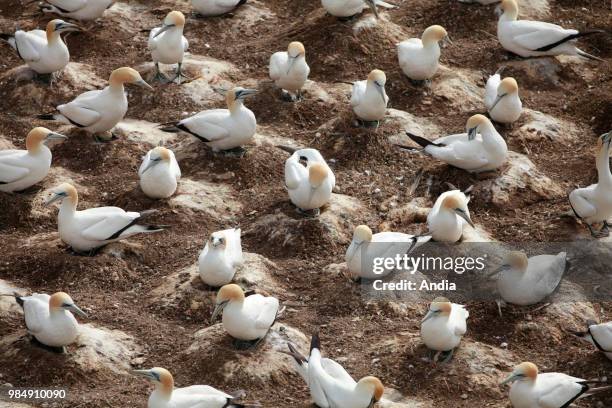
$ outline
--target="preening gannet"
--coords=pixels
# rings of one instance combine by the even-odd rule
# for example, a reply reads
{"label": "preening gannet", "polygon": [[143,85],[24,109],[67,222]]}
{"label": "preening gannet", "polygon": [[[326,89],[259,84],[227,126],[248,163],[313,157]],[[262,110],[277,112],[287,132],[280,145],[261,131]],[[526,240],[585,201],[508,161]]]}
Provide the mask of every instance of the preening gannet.
{"label": "preening gannet", "polygon": [[252,140],[256,130],[256,118],[252,111],[244,106],[243,102],[246,97],[255,94],[258,90],[237,87],[225,93],[227,109],[215,109],[203,111],[195,115],[179,121],[164,124],[161,130],[168,132],[174,132],[183,131],[192,135],[201,140],[215,152],[233,150],[243,154],[245,150],[240,147]]}
{"label": "preening gannet", "polygon": [[498,133],[489,119],[482,115],[478,114],[469,118],[466,127],[467,133],[451,135],[439,138],[432,142],[422,137],[406,132],[411,139],[422,147],[424,152],[435,158],[455,167],[465,170],[472,173],[477,173],[495,170],[502,166],[507,161],[508,151],[506,143],[502,136]]}
{"label": "preening gannet", "polygon": [[577,336],[584,339],[592,344],[610,360],[612,360],[612,322],[602,323],[598,324],[597,322],[591,320],[586,322],[587,330],[583,332],[573,332]]}
{"label": "preening gannet", "polygon": [[[572,191],[569,196],[570,205],[575,215],[585,222],[593,237],[600,238],[609,236],[609,226],[608,221],[612,215],[612,175],[610,171],[609,156],[610,148],[612,140],[612,132],[601,135],[598,139],[598,145],[599,151],[596,160],[596,164],[598,176],[598,183],[584,188],[579,188]],[[595,231],[591,225],[595,223],[604,223],[600,231]]]}
{"label": "preening gannet", "polygon": [[[305,57],[305,46],[301,43],[296,41],[290,43],[286,52],[280,51],[273,54],[270,59],[269,68],[269,75],[276,85],[284,91],[287,91],[289,99],[294,100],[301,98],[301,90],[309,76],[310,70]],[[295,97],[291,94],[294,93]]]}
{"label": "preening gannet", "polygon": [[151,381],[155,384],[155,388],[149,397],[147,408],[239,408],[244,406],[232,402],[235,397],[212,387],[207,385],[196,385],[180,388],[174,388],[174,380],[172,374],[164,368],[156,367],[148,370],[132,370],[133,374],[144,377]]}
{"label": "preening gannet", "polygon": [[140,186],[142,190],[148,197],[156,199],[161,198],[167,198],[173,195],[176,191],[179,180],[181,176],[181,171],[175,157],[174,153],[170,150],[160,146],[149,151],[144,158],[138,172],[140,179]]}
{"label": "preening gannet", "polygon": [[496,122],[506,124],[510,124],[519,119],[522,112],[522,103],[519,97],[518,90],[518,85],[515,79],[511,77],[507,77],[501,80],[500,69],[493,75],[489,77],[486,84],[484,102],[491,118]]}
{"label": "preening gannet", "polygon": [[[188,49],[189,44],[187,39],[183,36],[183,32],[185,24],[185,16],[179,11],[172,11],[165,17],[162,27],[157,27],[152,29],[149,36],[148,45],[154,63],[156,68],[156,74],[155,78],[165,82],[177,80],[180,85],[182,77],[188,79],[182,72],[182,63],[185,51]],[[162,74],[159,68],[159,63],[168,64],[178,64],[177,71],[175,77],[170,80]]]}
{"label": "preening gannet", "polygon": [[430,240],[432,236],[418,236],[396,232],[381,232],[373,235],[371,229],[365,225],[361,225],[355,228],[352,241],[346,252],[345,258],[350,274],[356,279],[362,278],[369,279],[375,279],[384,277],[394,270],[385,268],[381,271],[374,271],[374,260],[384,258],[394,258],[399,255],[409,254],[415,248]]}
{"label": "preening gannet", "polygon": [[363,12],[366,8],[370,8],[377,18],[379,17],[377,6],[389,9],[397,7],[381,0],[321,0],[323,8],[330,14],[335,17],[344,18],[352,17]]}
{"label": "preening gannet", "polygon": [[452,190],[441,194],[436,201],[428,215],[427,221],[429,232],[434,240],[438,242],[447,242],[451,243],[459,241],[463,234],[463,228],[467,223],[473,227],[475,226],[471,220],[468,207],[469,197],[459,190]]}
{"label": "preening gannet", "polygon": [[348,372],[337,362],[328,358],[322,358],[320,342],[318,334],[314,334],[311,341],[310,354],[307,359],[288,342],[289,352],[285,353],[292,356],[296,364],[297,371],[309,387],[311,397],[316,406],[324,408],[371,408],[381,399],[384,392],[384,386],[378,378],[371,376],[365,377],[356,382]]}
{"label": "preening gannet", "polygon": [[58,227],[60,238],[74,250],[78,252],[85,252],[94,250],[112,242],[118,241],[139,233],[151,233],[163,230],[162,226],[142,225],[138,223],[146,213],[127,212],[117,207],[100,207],[77,211],[78,197],[77,191],[71,184],[63,183],[52,190],[52,194],[45,204],[49,205],[57,201],[61,202],[58,217]]}
{"label": "preening gannet", "polygon": [[53,113],[38,115],[38,119],[59,121],[66,124],[71,124],[90,133],[99,135],[103,140],[111,140],[108,135],[101,136],[99,134],[108,132],[120,121],[124,118],[128,108],[128,102],[123,84],[130,83],[153,90],[153,88],[145,82],[137,71],[128,67],[123,67],[115,70],[111,73],[108,86],[101,90],[88,91],[81,94],[71,102],[57,106],[58,113]]}
{"label": "preening gannet", "polygon": [[534,363],[524,362],[515,367],[510,376],[500,384],[512,383],[509,395],[513,408],[567,408],[573,401],[611,389],[612,386],[608,386],[596,388],[590,388],[593,382],[556,372],[546,373],[538,373],[538,368]]}
{"label": "preening gannet", "polygon": [[442,297],[437,297],[431,304],[428,312],[421,323],[421,338],[428,349],[438,352],[437,355],[441,352],[445,352],[444,362],[450,361],[455,348],[459,345],[463,335],[466,333],[467,327],[466,321],[469,316],[469,312],[465,309],[463,305],[452,303],[447,299]]}
{"label": "preening gannet", "polygon": [[593,30],[581,32],[574,29],[566,29],[557,25],[539,21],[517,20],[519,9],[516,0],[502,0],[500,7],[503,12],[498,20],[497,34],[499,42],[507,50],[522,57],[528,57],[564,55],[579,55],[591,59],[602,60],[585,52],[576,47],[576,39],[582,37],[604,31]]}
{"label": "preening gannet", "polygon": [[75,313],[83,317],[88,317],[74,302],[69,295],[63,292],[57,292],[52,295],[35,293],[30,296],[20,296],[15,294],[16,301],[23,309],[27,330],[38,342],[45,346],[52,348],[61,348],[53,351],[61,351],[66,346],[74,342],[78,334],[78,323],[71,312]]}
{"label": "preening gannet", "polygon": [[246,342],[250,346],[258,344],[267,334],[274,323],[279,310],[279,300],[273,297],[265,297],[259,294],[253,294],[246,297],[242,288],[235,284],[229,284],[222,287],[217,294],[216,305],[211,318],[211,322],[214,322],[219,313],[222,313],[222,320],[223,326],[227,333],[236,340],[235,345],[243,348]]}
{"label": "preening gannet", "polygon": [[243,262],[243,257],[241,243],[241,230],[233,228],[212,233],[204,248],[198,258],[199,274],[203,282],[212,287],[218,287],[230,283],[235,275],[236,270]]}
{"label": "preening gannet", "polygon": [[398,44],[397,49],[398,57],[400,66],[405,75],[412,80],[417,81],[422,81],[431,79],[437,71],[439,66],[440,50],[439,41],[448,40],[448,35],[445,29],[438,25],[432,25],[425,30],[421,39],[417,38],[411,38]]}
{"label": "preening gannet", "polygon": [[43,0],[38,7],[45,13],[53,13],[65,17],[77,20],[86,21],[95,20],[103,16],[104,12],[113,5],[114,0]]}
{"label": "preening gannet", "polygon": [[385,115],[387,106],[389,99],[385,91],[386,77],[385,73],[381,70],[375,69],[369,73],[367,80],[358,81],[353,84],[350,102],[354,112],[361,121],[372,123],[377,126],[379,122]]}
{"label": "preening gannet", "polygon": [[26,138],[26,150],[0,150],[0,191],[7,192],[11,192],[20,191],[28,188],[44,179],[47,175],[49,171],[52,159],[52,153],[45,143],[54,140],[64,140],[68,137],[54,132],[42,127],[36,127],[29,132]]}
{"label": "preening gannet", "polygon": [[196,12],[203,16],[219,16],[230,12],[241,5],[245,4],[248,0],[191,0],[192,7],[196,10]]}

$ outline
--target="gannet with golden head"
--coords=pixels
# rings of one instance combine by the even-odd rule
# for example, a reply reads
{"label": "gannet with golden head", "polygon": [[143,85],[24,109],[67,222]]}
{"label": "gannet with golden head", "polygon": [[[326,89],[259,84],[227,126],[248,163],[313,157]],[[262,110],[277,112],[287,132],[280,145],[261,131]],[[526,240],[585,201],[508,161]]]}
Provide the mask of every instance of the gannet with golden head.
{"label": "gannet with golden head", "polygon": [[156,199],[170,197],[176,192],[178,181],[182,175],[174,154],[170,149],[159,146],[147,152],[139,169],[140,185],[141,189],[148,197]]}
{"label": "gannet with golden head", "polygon": [[26,138],[26,150],[0,150],[0,191],[7,192],[11,192],[20,191],[28,188],[44,179],[47,175],[49,171],[52,159],[52,154],[49,148],[44,144],[54,140],[64,140],[68,137],[54,132],[42,127],[36,127],[29,132]]}
{"label": "gannet with golden head", "polygon": [[196,12],[203,16],[219,16],[228,13],[232,11],[241,5],[245,4],[248,0],[191,0],[192,7],[194,8]]}
{"label": "gannet with golden head", "polygon": [[[182,78],[188,78],[182,72],[182,64],[185,52],[188,48],[189,44],[187,39],[183,36],[183,32],[185,24],[185,16],[179,11],[171,11],[165,18],[162,26],[154,28],[151,30],[148,42],[148,47],[151,52],[152,58],[156,68],[156,79],[164,81],[171,81],[178,80],[179,85]],[[159,63],[166,64],[178,64],[177,71],[175,77],[170,80],[162,74],[159,68]]]}
{"label": "gannet with golden head", "polygon": [[143,377],[153,382],[155,387],[148,400],[148,408],[238,408],[243,406],[238,404],[233,404],[234,396],[221,391],[207,385],[194,385],[182,388],[175,388],[173,376],[167,369],[157,367],[147,370],[132,370],[133,374]]}
{"label": "gannet with golden head", "polygon": [[411,38],[402,42],[397,45],[397,50],[400,67],[406,76],[414,81],[423,81],[431,79],[435,74],[439,67],[439,60],[441,53],[439,43],[442,41],[448,41],[448,35],[446,31],[442,26],[436,25],[432,25],[424,31],[421,39],[417,38]]}
{"label": "gannet with golden head", "polygon": [[464,193],[459,190],[451,190],[441,194],[428,214],[427,221],[429,232],[434,240],[438,242],[447,242],[451,243],[459,241],[463,234],[464,225],[468,224],[475,227],[471,219],[468,207],[469,197]]}
{"label": "gannet with golden head", "polygon": [[370,8],[371,10],[378,19],[379,15],[377,7],[378,6],[389,9],[395,8],[397,7],[381,0],[321,0],[322,6],[330,15],[341,18],[347,18],[352,17],[363,12],[365,9]]}
{"label": "gannet with golden head", "polygon": [[50,198],[46,202],[47,206],[57,201],[61,203],[58,216],[58,228],[60,238],[74,250],[82,253],[94,250],[112,242],[118,241],[140,233],[150,233],[164,230],[159,226],[138,224],[147,213],[127,212],[117,207],[100,207],[77,211],[78,197],[77,191],[71,184],[63,183],[52,190]]}
{"label": "gannet with golden head", "polygon": [[358,81],[353,84],[350,102],[354,112],[361,121],[371,123],[378,125],[379,121],[382,120],[386,113],[386,110],[389,99],[385,91],[386,77],[385,73],[381,70],[375,69],[369,73],[367,80],[362,81]]}
{"label": "gannet with golden head", "polygon": [[269,66],[269,75],[278,87],[287,92],[290,99],[293,100],[301,98],[301,90],[309,76],[310,68],[306,61],[305,53],[306,53],[304,45],[300,42],[295,41],[290,43],[286,52],[284,51],[276,52],[271,56]]}
{"label": "gannet with golden head", "polygon": [[592,320],[588,320],[586,323],[587,329],[583,332],[572,332],[577,336],[587,341],[593,345],[610,360],[612,360],[612,322],[598,323]]}
{"label": "gannet with golden head", "polygon": [[491,118],[496,122],[506,124],[510,124],[518,120],[522,112],[522,103],[518,93],[519,88],[516,80],[511,77],[507,77],[502,80],[500,74],[500,69],[495,74],[489,77],[486,84],[484,102]]}
{"label": "gannet with golden head", "polygon": [[204,248],[198,258],[199,274],[203,282],[212,287],[219,287],[231,282],[235,274],[236,270],[243,262],[243,257],[241,243],[241,229],[232,228],[212,233]]}
{"label": "gannet with golden head", "polygon": [[44,0],[39,4],[39,8],[45,13],[52,13],[60,15],[60,16],[83,21],[88,21],[95,20],[103,16],[104,12],[113,5],[114,0]]}
{"label": "gannet with golden head", "polygon": [[459,345],[463,336],[466,332],[467,328],[467,320],[469,316],[469,312],[462,305],[451,303],[447,298],[439,297],[433,300],[426,315],[421,322],[421,338],[428,349],[439,353],[443,352],[446,354],[443,361],[446,362],[450,360],[454,351]]}

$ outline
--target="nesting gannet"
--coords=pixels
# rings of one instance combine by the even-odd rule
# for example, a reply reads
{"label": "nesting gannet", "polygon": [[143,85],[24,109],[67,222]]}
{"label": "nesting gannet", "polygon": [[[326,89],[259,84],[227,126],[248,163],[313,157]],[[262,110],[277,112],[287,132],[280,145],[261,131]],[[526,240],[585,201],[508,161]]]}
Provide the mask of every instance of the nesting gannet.
{"label": "nesting gannet", "polygon": [[192,7],[194,8],[196,12],[203,16],[219,16],[230,12],[241,5],[245,4],[248,0],[191,0]]}
{"label": "nesting gannet", "polygon": [[149,151],[144,158],[138,172],[140,179],[140,186],[142,190],[148,197],[156,199],[161,198],[167,198],[173,195],[177,189],[178,181],[181,176],[181,171],[175,157],[174,153],[170,150],[160,146]]}
{"label": "nesting gannet", "polygon": [[148,408],[238,408],[244,406],[231,403],[235,397],[212,387],[207,385],[196,385],[180,388],[174,388],[174,380],[172,374],[164,368],[156,367],[148,370],[132,370],[133,374],[144,377],[151,381],[155,384],[155,388],[149,397],[148,402]]}
{"label": "nesting gannet", "polygon": [[246,342],[249,346],[258,344],[267,334],[275,321],[279,310],[279,300],[273,297],[265,297],[259,294],[255,294],[245,297],[245,294],[241,287],[235,284],[229,284],[222,287],[217,294],[216,305],[211,318],[211,322],[214,322],[219,313],[222,313],[222,324],[227,333],[235,339],[235,345],[239,347],[244,347]]}
{"label": "nesting gannet", "polygon": [[538,368],[534,363],[524,362],[515,367],[510,376],[500,384],[512,383],[509,395],[513,408],[565,408],[571,405],[573,401],[611,389],[612,386],[608,386],[596,388],[591,388],[590,381],[555,372],[547,373],[538,373]]}
{"label": "nesting gannet", "polygon": [[358,81],[353,84],[350,102],[354,112],[361,121],[368,125],[372,124],[377,126],[379,122],[385,115],[387,106],[389,99],[385,91],[386,77],[385,73],[381,70],[375,69],[369,73],[367,80]]}
{"label": "nesting gannet", "polygon": [[[286,52],[280,51],[273,54],[270,59],[269,68],[269,76],[283,92],[289,92],[282,94],[292,100],[301,99],[301,90],[309,76],[310,68],[306,62],[305,51],[305,46],[301,43],[296,41],[290,43]],[[294,93],[295,97],[291,94]]]}
{"label": "nesting gannet", "polygon": [[[101,90],[88,91],[81,94],[71,102],[57,106],[58,113],[53,113],[38,115],[38,119],[59,121],[67,124],[71,124],[93,134],[107,133],[120,121],[124,118],[128,108],[128,102],[123,84],[130,83],[153,90],[153,88],[145,82],[137,71],[128,67],[123,67],[115,70],[111,73],[108,86]],[[105,140],[110,140],[109,135],[100,137]]]}
{"label": "nesting gannet", "polygon": [[67,137],[58,133],[53,132],[43,127],[36,127],[29,132],[26,138],[26,150],[0,150],[0,191],[7,192],[11,192],[20,191],[28,188],[44,179],[47,175],[49,171],[52,159],[52,154],[49,148],[44,144],[49,141],[67,139]]}
{"label": "nesting gannet", "polygon": [[462,305],[451,303],[447,298],[439,297],[432,302],[426,315],[421,323],[421,338],[428,349],[438,352],[437,354],[444,352],[446,355],[443,361],[446,362],[451,359],[455,348],[459,345],[461,340],[467,329],[466,321],[469,316],[469,312]]}
{"label": "nesting gannet", "polygon": [[460,240],[463,234],[463,229],[465,224],[474,225],[471,220],[468,205],[470,200],[468,196],[459,190],[451,190],[441,194],[428,214],[427,221],[429,232],[434,240],[438,242],[448,242],[452,243]]}
{"label": "nesting gannet", "polygon": [[163,230],[162,226],[142,225],[138,223],[146,213],[127,212],[117,207],[100,207],[77,211],[78,197],[77,191],[71,184],[63,183],[52,190],[52,194],[45,204],[49,205],[57,201],[61,202],[58,217],[58,227],[60,238],[74,250],[78,252],[85,252],[94,250],[112,242],[118,241],[139,233],[151,233]]}
{"label": "nesting gannet", "polygon": [[[185,16],[179,11],[171,11],[165,18],[162,26],[151,30],[148,42],[148,46],[155,64],[156,72],[155,78],[164,81],[171,81],[178,80],[179,85],[181,82],[181,78],[189,78],[182,74],[182,63],[185,51],[188,49],[189,44],[187,39],[183,36],[183,32],[185,24]],[[170,80],[162,74],[159,68],[159,63],[168,64],[178,64],[177,71],[175,77]]]}
{"label": "nesting gannet", "polygon": [[62,351],[64,347],[74,342],[78,333],[78,323],[71,312],[76,313],[83,317],[88,317],[74,302],[69,295],[63,292],[57,292],[52,295],[35,293],[30,296],[23,296],[15,295],[16,301],[23,309],[27,330],[39,343],[53,349],[57,348],[61,349],[53,351]]}
{"label": "nesting gannet", "polygon": [[[608,220],[612,215],[612,175],[610,171],[609,157],[609,153],[612,140],[612,132],[601,135],[598,139],[598,143],[599,151],[596,160],[596,164],[598,176],[598,183],[584,188],[579,188],[572,191],[569,196],[570,205],[575,215],[586,223],[593,237],[600,238],[609,236],[609,227]],[[600,231],[595,231],[591,225],[595,223],[604,223]]]}
{"label": "nesting gannet", "polygon": [[418,246],[429,241],[432,236],[418,236],[396,232],[381,232],[374,235],[368,226],[361,225],[355,228],[352,241],[346,252],[345,258],[350,274],[356,279],[362,278],[369,279],[375,279],[384,277],[394,270],[386,268],[382,271],[378,273],[374,271],[374,259],[381,258],[394,258],[399,255],[402,256],[409,253]]}
{"label": "nesting gannet", "polygon": [[248,96],[255,94],[258,90],[237,87],[225,93],[227,109],[215,109],[203,111],[195,115],[179,121],[164,124],[161,130],[168,132],[184,131],[201,140],[215,152],[232,150],[241,154],[245,153],[241,146],[252,140],[256,130],[256,118],[252,111],[244,106],[243,100]]}
{"label": "nesting gannet", "polygon": [[323,8],[331,15],[342,19],[352,17],[363,12],[366,8],[370,8],[377,18],[379,17],[377,6],[389,9],[397,7],[381,0],[321,0]]}
{"label": "nesting gannet", "polygon": [[576,39],[582,37],[604,31],[593,30],[581,32],[574,29],[566,29],[557,25],[539,21],[517,20],[519,9],[516,0],[503,0],[500,7],[503,12],[498,20],[497,34],[499,42],[507,50],[522,57],[533,57],[553,55],[579,55],[587,58],[599,60],[601,59],[585,52],[576,47]]}
{"label": "nesting gannet", "polygon": [[612,322],[602,323],[599,324],[594,321],[590,320],[586,322],[587,330],[583,332],[572,332],[577,336],[584,339],[592,344],[610,360],[612,360]]}
{"label": "nesting gannet", "polygon": [[227,284],[231,282],[238,266],[242,265],[243,257],[241,243],[241,230],[233,228],[212,233],[204,248],[198,258],[199,274],[203,282],[212,287],[218,287]]}
{"label": "nesting gannet", "polygon": [[474,173],[486,172],[496,170],[506,162],[508,151],[506,143],[502,136],[498,133],[489,119],[482,115],[478,114],[469,118],[466,127],[467,133],[450,135],[431,141],[422,137],[407,132],[408,136],[415,142],[420,145],[425,153],[452,166]]}
{"label": "nesting gannet", "polygon": [[39,5],[40,9],[45,13],[53,13],[65,17],[77,20],[86,21],[95,20],[103,16],[104,12],[113,5],[114,0],[44,0]]}
{"label": "nesting gannet", "polygon": [[297,371],[309,387],[312,400],[318,407],[335,408],[371,408],[381,399],[384,392],[384,386],[378,378],[371,376],[365,377],[356,382],[348,372],[337,362],[328,358],[322,358],[320,342],[318,334],[313,334],[311,342],[310,353],[308,360],[288,342],[289,354],[295,360]]}
{"label": "nesting gannet", "polygon": [[414,81],[423,81],[431,79],[437,71],[439,66],[440,50],[439,41],[448,40],[448,35],[446,31],[442,26],[436,25],[432,25],[424,31],[421,39],[417,38],[411,38],[402,42],[397,45],[397,50],[400,67],[406,76]]}
{"label": "nesting gannet", "polygon": [[510,124],[519,119],[522,112],[522,104],[518,92],[519,88],[515,79],[511,77],[507,77],[501,80],[500,69],[495,74],[489,77],[486,84],[484,102],[491,118],[496,122],[506,124]]}

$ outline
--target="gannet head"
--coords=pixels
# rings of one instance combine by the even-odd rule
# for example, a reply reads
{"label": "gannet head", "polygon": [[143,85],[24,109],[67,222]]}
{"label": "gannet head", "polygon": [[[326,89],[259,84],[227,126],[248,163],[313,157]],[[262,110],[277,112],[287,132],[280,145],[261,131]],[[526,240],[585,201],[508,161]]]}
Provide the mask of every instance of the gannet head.
{"label": "gannet head", "polygon": [[371,376],[367,376],[359,380],[357,384],[357,388],[365,391],[372,396],[371,399],[371,406],[372,406],[381,399],[384,392],[384,387],[381,381],[377,377]]}
{"label": "gannet head", "polygon": [[169,163],[171,159],[171,153],[169,149],[159,146],[153,149],[149,157],[149,162],[143,171],[143,174],[153,167],[161,163]]}
{"label": "gannet head", "polygon": [[499,385],[515,382],[513,381],[535,381],[538,375],[538,367],[534,364],[530,362],[523,362],[514,368],[513,372]]}
{"label": "gannet head", "polygon": [[313,188],[318,188],[328,176],[328,170],[326,166],[321,163],[313,163],[309,168],[309,182]]}
{"label": "gannet head", "polygon": [[504,266],[521,271],[526,271],[528,266],[528,258],[526,254],[522,251],[511,251],[505,255],[504,260]]}
{"label": "gannet head", "polygon": [[470,217],[468,212],[467,203],[463,196],[458,194],[450,194],[446,197],[445,197],[441,205],[443,209],[454,212],[458,216],[464,219],[468,224],[474,228],[474,225]]}
{"label": "gannet head", "polygon": [[148,89],[153,91],[153,89],[149,84],[144,81],[139,72],[132,68],[128,67],[122,67],[114,70],[111,74],[108,82],[112,85],[120,85],[128,83],[134,84]]}
{"label": "gannet head", "polygon": [[371,10],[374,14],[376,18],[379,18],[379,14],[376,5],[376,0],[364,0],[364,2]]}
{"label": "gannet head", "polygon": [[506,15],[509,19],[514,20],[518,17],[519,8],[516,0],[502,0],[499,6],[498,5],[495,11],[497,15]]}
{"label": "gannet head", "polygon": [[87,317],[87,314],[77,306],[68,294],[63,292],[58,292],[50,296],[49,303],[49,309],[51,313],[64,310],[70,311],[79,315],[83,317]]}
{"label": "gannet head", "polygon": [[294,41],[296,42],[291,42],[288,46],[287,52],[289,60],[289,63],[287,71],[287,76],[299,57],[305,58],[305,49],[304,45],[300,42]]}
{"label": "gannet head", "polygon": [[46,128],[42,127],[34,127],[28,134],[26,138],[26,148],[29,152],[33,153],[37,152],[42,144],[52,140],[65,140],[68,138],[61,134],[52,131]]}
{"label": "gannet head", "polygon": [[237,302],[241,302],[245,299],[244,292],[241,287],[235,284],[227,284],[222,287],[219,291],[216,298],[216,306],[213,312],[211,319],[211,323],[215,321],[216,318],[229,303],[233,301]]}
{"label": "gannet head", "polygon": [[51,191],[51,196],[46,200],[45,204],[48,205],[58,201],[62,201],[67,198],[75,207],[78,201],[78,194],[76,188],[72,185],[68,183],[63,183]]}
{"label": "gannet head", "polygon": [[235,87],[225,93],[226,101],[229,110],[232,110],[239,105],[236,103],[240,103],[247,97],[256,94],[258,91],[255,89],[247,89],[240,87]]}
{"label": "gannet head", "polygon": [[227,244],[226,238],[224,234],[221,232],[214,232],[210,237],[209,239],[211,247],[214,248],[225,249]]}
{"label": "gannet head", "polygon": [[164,20],[163,25],[159,31],[155,34],[154,38],[158,37],[158,36],[167,31],[173,28],[183,29],[185,25],[185,17],[183,13],[179,11],[172,11],[168,13]]}
{"label": "gannet head", "polygon": [[511,77],[507,77],[502,80],[499,85],[497,91],[497,95],[496,99],[491,107],[488,111],[492,111],[495,107],[501,100],[501,99],[507,95],[513,95],[518,93],[518,85],[516,80]]}
{"label": "gannet head", "polygon": [[46,35],[48,40],[58,37],[61,33],[65,32],[76,31],[81,31],[81,28],[75,24],[69,23],[64,21],[60,19],[55,19],[50,21],[49,21],[46,27]]}
{"label": "gannet head", "polygon": [[476,114],[469,118],[466,125],[466,129],[468,136],[468,140],[473,140],[484,125],[491,125],[490,120],[485,116],[481,114]]}
{"label": "gannet head", "polygon": [[597,140],[597,144],[598,148],[601,148],[605,146],[609,149],[612,143],[612,131],[611,131],[601,135]]}
{"label": "gannet head", "polygon": [[367,78],[368,83],[370,83],[374,85],[377,91],[380,95],[384,103],[386,103],[385,94],[386,75],[382,70],[374,69],[369,74]]}
{"label": "gannet head", "polygon": [[372,230],[366,225],[360,225],[355,228],[353,236],[353,241],[358,244],[360,244],[364,242],[371,242],[372,238]]}
{"label": "gannet head", "polygon": [[452,305],[450,301],[443,297],[436,297],[430,305],[428,312],[424,318],[423,318],[421,323],[423,323],[431,318],[439,316],[444,316],[448,317],[450,314],[452,309]]}
{"label": "gannet head", "polygon": [[425,46],[432,43],[437,43],[443,40],[447,40],[448,34],[446,30],[442,26],[438,25],[432,25],[425,30],[422,36],[422,41]]}
{"label": "gannet head", "polygon": [[162,392],[168,396],[172,393],[174,386],[174,382],[172,374],[167,370],[163,368],[159,367],[155,367],[148,370],[131,370],[132,374],[144,377],[153,382]]}

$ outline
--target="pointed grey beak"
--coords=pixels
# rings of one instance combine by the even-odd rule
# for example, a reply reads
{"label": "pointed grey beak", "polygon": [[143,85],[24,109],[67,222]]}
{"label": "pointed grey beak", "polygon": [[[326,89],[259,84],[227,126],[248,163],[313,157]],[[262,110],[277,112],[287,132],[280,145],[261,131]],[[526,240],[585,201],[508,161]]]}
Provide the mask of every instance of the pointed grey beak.
{"label": "pointed grey beak", "polygon": [[472,221],[467,213],[461,209],[458,208],[454,210],[456,214],[462,218],[473,228],[475,228],[475,227]]}
{"label": "pointed grey beak", "polygon": [[489,274],[488,273],[487,278],[489,278],[502,272],[507,270],[511,268],[510,265],[505,264],[503,265],[502,265]]}
{"label": "pointed grey beak", "polygon": [[161,162],[161,160],[160,158],[156,158],[154,159],[150,159],[148,164],[143,171],[143,174],[147,172],[150,169]]}
{"label": "pointed grey beak", "polygon": [[130,372],[134,375],[144,377],[150,380],[154,380],[156,379],[153,374],[151,370],[131,370]]}
{"label": "pointed grey beak", "polygon": [[375,84],[377,88],[377,90],[381,97],[383,101],[383,103],[386,103],[384,88],[382,85],[377,82],[375,82]]}
{"label": "pointed grey beak", "polygon": [[446,35],[443,40],[443,42],[446,46],[446,44],[451,45],[453,45],[453,41],[451,39],[449,35]]}
{"label": "pointed grey beak", "polygon": [[66,307],[66,309],[75,313],[82,317],[86,318],[88,317],[86,313],[82,310],[75,304],[74,303]]}
{"label": "pointed grey beak", "polygon": [[475,127],[468,130],[468,140],[470,140],[470,141],[475,139],[477,135],[477,127]]}
{"label": "pointed grey beak", "polygon": [[54,193],[50,198],[45,201],[45,206],[48,206],[55,202],[59,201],[66,197],[66,194],[64,193]]}
{"label": "pointed grey beak", "polygon": [[212,325],[215,321],[217,317],[223,310],[226,305],[227,305],[228,301],[224,301],[220,303],[216,305],[216,306],[211,317],[211,322],[210,322]]}
{"label": "pointed grey beak", "polygon": [[175,25],[173,24],[169,25],[163,25],[161,29],[155,34],[153,38],[155,38],[162,34],[168,30],[175,27]]}
{"label": "pointed grey beak", "polygon": [[433,317],[435,314],[435,312],[431,310],[428,310],[428,312],[424,318],[422,319],[421,324]]}
{"label": "pointed grey beak", "polygon": [[501,94],[503,95],[498,95],[494,103],[491,107],[489,111],[492,111],[495,107],[501,100],[501,99],[507,95],[508,94]]}
{"label": "pointed grey beak", "polygon": [[515,381],[519,378],[518,377],[515,373],[512,373],[512,374],[505,379],[505,380],[500,383],[500,385],[504,385]]}
{"label": "pointed grey beak", "polygon": [[239,99],[243,99],[247,97],[255,94],[258,93],[258,90],[254,89],[244,89],[240,91],[238,96],[236,97]]}
{"label": "pointed grey beak", "polygon": [[52,132],[48,134],[45,139],[45,142],[55,140],[66,140],[69,138],[66,136],[58,133]]}
{"label": "pointed grey beak", "polygon": [[374,14],[377,19],[379,18],[379,15],[378,10],[376,6],[376,1],[374,0],[365,0],[365,2],[369,7]]}
{"label": "pointed grey beak", "polygon": [[136,85],[145,88],[149,90],[154,90],[154,88],[147,83],[147,82],[142,79],[141,79],[133,83]]}
{"label": "pointed grey beak", "polygon": [[299,56],[299,55],[294,57],[289,55],[289,59],[291,60],[288,68],[286,74],[288,75],[293,67],[296,61]]}
{"label": "pointed grey beak", "polygon": [[59,32],[67,32],[82,31],[82,28],[75,24],[70,23],[66,22],[64,22],[57,25],[56,26],[55,30]]}

